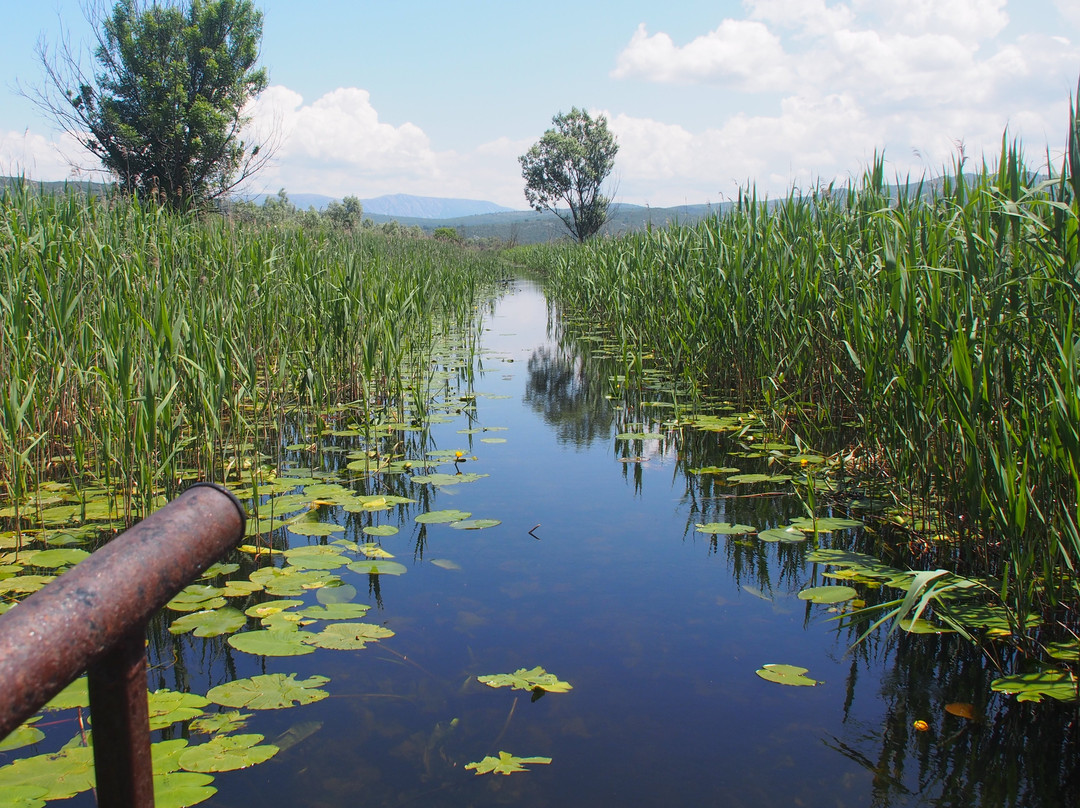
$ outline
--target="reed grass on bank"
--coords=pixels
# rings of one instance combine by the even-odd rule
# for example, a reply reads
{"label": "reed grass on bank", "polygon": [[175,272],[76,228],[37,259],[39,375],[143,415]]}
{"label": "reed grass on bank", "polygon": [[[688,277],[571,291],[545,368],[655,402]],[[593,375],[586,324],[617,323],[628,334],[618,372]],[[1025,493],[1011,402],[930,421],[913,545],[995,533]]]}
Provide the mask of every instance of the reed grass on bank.
{"label": "reed grass on bank", "polygon": [[409,368],[426,368],[431,344],[448,323],[469,324],[481,293],[502,271],[495,259],[432,241],[293,227],[237,226],[219,217],[182,216],[132,202],[40,194],[25,185],[8,188],[0,198],[0,482],[0,489],[19,509],[43,479],[56,477],[123,490],[127,519],[147,511],[156,495],[172,496],[184,472],[221,480],[239,450],[271,432],[284,408],[303,405],[322,410],[342,402],[358,402],[364,411],[401,407]]}
{"label": "reed grass on bank", "polygon": [[690,227],[673,227],[546,253],[550,294],[564,305],[608,323],[640,350],[656,350],[685,381],[768,402],[787,423],[816,441],[842,425],[858,425],[848,456],[869,459],[892,478],[897,495],[912,505],[939,508],[951,517],[947,532],[959,540],[939,545],[938,563],[992,577],[1019,618],[1033,610],[1076,627],[1080,596],[1080,517],[1080,346],[1076,313],[1080,293],[1077,204],[1065,179],[1042,180],[1026,168],[1019,145],[1004,142],[998,166],[967,176],[959,164],[936,189],[911,183],[892,193],[884,182],[883,160],[877,159],[858,185],[824,188],[769,204],[746,192],[730,212]]}

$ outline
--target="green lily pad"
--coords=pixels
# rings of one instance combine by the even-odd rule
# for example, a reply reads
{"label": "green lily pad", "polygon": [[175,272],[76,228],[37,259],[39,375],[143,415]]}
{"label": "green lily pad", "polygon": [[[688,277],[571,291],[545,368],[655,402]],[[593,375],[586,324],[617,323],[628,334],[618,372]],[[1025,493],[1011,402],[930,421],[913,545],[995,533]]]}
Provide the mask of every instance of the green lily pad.
{"label": "green lily pad", "polygon": [[316,620],[346,620],[361,617],[370,609],[369,605],[345,602],[340,603],[333,603],[322,606],[311,606],[298,613],[304,617]]}
{"label": "green lily pad", "polygon": [[665,437],[663,434],[650,432],[651,433],[641,432],[623,432],[615,435],[615,440],[659,440]]}
{"label": "green lily pad", "polygon": [[260,734],[221,735],[204,744],[189,747],[180,755],[179,762],[181,767],[188,771],[205,773],[237,770],[266,761],[279,752],[278,747],[271,744],[261,744],[265,737]]}
{"label": "green lily pad", "polygon": [[280,657],[304,655],[313,653],[314,649],[304,643],[304,638],[308,636],[306,632],[279,630],[256,630],[230,636],[228,641],[231,646],[240,651],[255,655]]}
{"label": "green lily pad", "polygon": [[738,474],[727,477],[727,482],[737,484],[752,484],[768,482],[775,483],[786,482],[792,480],[791,476],[782,474],[774,475],[758,473],[749,473],[745,474]]}
{"label": "green lily pad", "polygon": [[45,733],[31,725],[40,719],[40,715],[31,718],[26,722],[18,727],[4,738],[0,739],[0,752],[17,749],[37,743],[45,738]]}
{"label": "green lily pad", "polygon": [[492,773],[506,775],[516,772],[528,771],[524,765],[550,764],[552,759],[548,757],[517,757],[501,750],[498,757],[487,756],[480,761],[466,764],[464,768],[475,770],[477,775]]}
{"label": "green lily pad", "polygon": [[226,602],[222,594],[222,589],[214,586],[193,584],[186,587],[166,604],[166,608],[174,611],[189,612],[218,608],[224,606]]}
{"label": "green lily pad", "polygon": [[209,784],[215,779],[211,775],[189,772],[172,772],[155,776],[153,780],[155,808],[185,808],[205,801],[217,793],[217,789]]}
{"label": "green lily pad", "polygon": [[519,669],[511,674],[502,674],[478,676],[478,681],[491,687],[496,688],[508,686],[514,689],[532,691],[538,689],[558,693],[568,692],[573,687],[567,682],[561,681],[553,674],[547,672],[541,667],[537,666],[532,669]]}
{"label": "green lily pad", "polygon": [[53,800],[67,799],[94,787],[93,752],[92,747],[74,747],[57,753],[40,755],[19,759],[8,765],[0,767],[0,795],[18,788],[45,789],[46,793],[36,799]]}
{"label": "green lily pad", "polygon": [[1017,696],[1018,701],[1027,701],[1040,702],[1046,695],[1063,702],[1074,702],[1078,700],[1078,681],[1070,672],[1056,669],[1048,669],[1038,672],[1007,676],[994,680],[991,684],[992,690]]}
{"label": "green lily pad", "polygon": [[357,596],[358,592],[356,588],[349,584],[338,583],[325,586],[316,590],[316,600],[325,605],[329,605],[333,603],[343,603],[353,601]]}
{"label": "green lily pad", "polygon": [[249,577],[252,581],[263,585],[267,593],[280,597],[287,597],[300,595],[311,589],[315,589],[341,580],[325,570],[308,570],[293,566],[281,567],[264,567],[252,573]]}
{"label": "green lily pad", "polygon": [[258,675],[247,679],[241,679],[211,688],[206,696],[213,702],[227,707],[257,709],[280,709],[320,701],[330,694],[320,687],[330,681],[328,677],[316,675],[297,681],[296,674],[277,674]]}
{"label": "green lily pad", "polygon": [[835,604],[854,599],[857,595],[856,590],[848,586],[835,585],[831,586],[820,586],[805,589],[798,593],[799,599],[810,601],[817,604]]}
{"label": "green lily pad", "polygon": [[490,528],[501,524],[501,520],[493,519],[469,519],[452,522],[449,526],[454,529],[465,530],[476,530]]}
{"label": "green lily pad", "polygon": [[778,542],[793,543],[805,541],[808,537],[804,532],[794,527],[775,527],[758,533],[758,538],[763,541],[768,542]]}
{"label": "green lily pad", "polygon": [[294,599],[279,599],[269,601],[251,606],[245,610],[245,614],[250,617],[263,618],[284,611],[293,607],[303,605],[305,601]]}
{"label": "green lily pad", "polygon": [[178,738],[155,742],[151,744],[152,771],[154,775],[162,775],[180,770],[179,756],[188,745],[188,739]]}
{"label": "green lily pad", "polygon": [[162,689],[148,693],[148,704],[149,720],[151,729],[162,729],[174,723],[188,720],[203,715],[203,709],[210,703],[206,698],[198,694],[186,693],[166,689]]}
{"label": "green lily pad", "polygon": [[415,517],[415,522],[422,524],[428,524],[447,523],[469,519],[472,513],[451,509],[446,510],[438,510],[420,514]]}
{"label": "green lily pad", "polygon": [[362,574],[377,574],[400,575],[407,573],[407,568],[403,565],[397,562],[383,559],[366,559],[352,563],[347,567],[351,571]]}
{"label": "green lily pad", "polygon": [[76,564],[90,556],[89,552],[76,548],[64,548],[62,549],[51,549],[34,552],[27,562],[31,566],[47,568],[52,569]]}
{"label": "green lily pad", "polygon": [[473,482],[488,476],[487,474],[463,473],[457,474],[434,473],[427,475],[415,475],[411,478],[414,483],[425,483],[437,486],[447,486]]}
{"label": "green lily pad", "polygon": [[84,676],[75,680],[59,693],[42,708],[47,711],[81,708],[89,708],[88,678]]}
{"label": "green lily pad", "polygon": [[230,607],[219,608],[186,614],[173,621],[169,628],[171,634],[181,634],[191,631],[198,637],[211,637],[234,632],[238,630],[246,624],[246,616],[239,611]]}
{"label": "green lily pad", "polygon": [[344,650],[364,649],[367,643],[394,636],[394,632],[382,626],[364,623],[335,623],[314,634],[308,633],[305,642],[322,648]]}
{"label": "green lily pad", "polygon": [[382,525],[378,526],[365,526],[363,529],[363,533],[370,536],[385,537],[396,535],[399,531],[398,527],[391,525]]}
{"label": "green lily pad", "polygon": [[752,526],[740,524],[735,524],[723,522],[711,522],[713,523],[696,524],[696,530],[703,533],[715,535],[738,535],[755,532],[756,528]]}
{"label": "green lily pad", "polygon": [[707,466],[699,468],[689,469],[688,472],[696,475],[713,474],[719,475],[732,474],[736,474],[742,471],[738,468],[734,467]]}
{"label": "green lily pad", "polygon": [[812,532],[816,529],[818,533],[827,533],[839,530],[864,526],[860,520],[840,518],[819,518],[815,520],[803,516],[803,518],[793,519],[791,524],[800,529],[808,532]]}
{"label": "green lily pad", "polygon": [[335,523],[318,520],[318,515],[312,511],[308,515],[296,521],[291,521],[286,524],[287,529],[292,533],[307,537],[325,537],[346,531],[344,527]]}
{"label": "green lily pad", "polygon": [[226,734],[242,728],[247,725],[247,720],[253,715],[249,713],[242,713],[237,710],[215,713],[192,721],[189,728],[192,733],[209,735],[220,734]]}
{"label": "green lily pad", "polygon": [[818,681],[806,676],[808,669],[800,667],[782,664],[767,664],[756,671],[757,675],[765,680],[784,685],[795,686],[817,686]]}
{"label": "green lily pad", "polygon": [[1046,646],[1047,653],[1052,658],[1064,661],[1071,661],[1075,662],[1080,661],[1080,640],[1071,640],[1051,643]]}

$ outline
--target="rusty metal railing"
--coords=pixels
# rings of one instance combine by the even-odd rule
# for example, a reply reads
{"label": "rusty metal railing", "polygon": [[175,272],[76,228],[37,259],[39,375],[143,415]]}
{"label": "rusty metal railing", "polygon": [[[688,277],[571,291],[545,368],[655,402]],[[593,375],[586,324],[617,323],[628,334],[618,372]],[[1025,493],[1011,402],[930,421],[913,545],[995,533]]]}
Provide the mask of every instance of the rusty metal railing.
{"label": "rusty metal railing", "polygon": [[88,671],[98,805],[143,808],[154,805],[147,697],[146,630],[149,620],[168,601],[237,543],[245,532],[246,513],[238,500],[226,489],[201,482],[113,540],[0,617],[0,739],[6,736],[84,671]]}

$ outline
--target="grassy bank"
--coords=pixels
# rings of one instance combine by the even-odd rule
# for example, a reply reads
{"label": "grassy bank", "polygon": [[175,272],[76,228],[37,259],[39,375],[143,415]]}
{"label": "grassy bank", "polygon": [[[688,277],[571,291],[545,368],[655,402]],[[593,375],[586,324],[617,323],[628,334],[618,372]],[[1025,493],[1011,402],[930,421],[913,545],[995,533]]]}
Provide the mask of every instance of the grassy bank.
{"label": "grassy bank", "polygon": [[915,183],[889,194],[880,159],[856,185],[825,188],[768,205],[751,193],[743,194],[732,212],[691,227],[674,227],[530,256],[546,266],[550,293],[565,306],[609,323],[638,354],[654,350],[687,384],[767,403],[781,424],[810,443],[823,445],[846,432],[840,452],[850,468],[881,475],[934,550],[925,562],[987,577],[1021,622],[1032,612],[1077,629],[1080,603],[1080,517],[1080,352],[1075,315],[1079,294],[1076,199],[1064,179],[1044,181],[1028,170],[1018,145],[1004,144],[998,165],[969,174],[960,165],[932,191]]}
{"label": "grassy bank", "polygon": [[435,242],[361,231],[235,225],[219,217],[194,218],[128,202],[34,193],[24,186],[6,187],[0,201],[0,491],[10,503],[16,528],[45,504],[41,484],[56,478],[121,492],[119,506],[128,521],[151,508],[156,497],[173,495],[186,475],[219,480],[242,465],[244,451],[275,430],[284,412],[301,405],[317,413],[350,401],[371,420],[402,412],[407,381],[429,365],[429,348],[447,323],[469,324],[483,288],[502,272],[495,259]]}

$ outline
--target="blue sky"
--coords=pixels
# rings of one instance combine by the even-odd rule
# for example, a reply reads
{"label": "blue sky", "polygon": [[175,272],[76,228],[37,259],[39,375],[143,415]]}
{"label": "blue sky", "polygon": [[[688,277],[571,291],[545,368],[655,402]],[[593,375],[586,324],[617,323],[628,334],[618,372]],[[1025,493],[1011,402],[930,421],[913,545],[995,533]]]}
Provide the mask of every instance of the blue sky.
{"label": "blue sky", "polygon": [[[876,151],[884,152],[892,173],[935,174],[955,159],[960,143],[969,159],[993,158],[1004,130],[1022,139],[1033,167],[1063,149],[1069,101],[1080,76],[1080,0],[761,0],[573,2],[433,1],[256,0],[266,17],[261,61],[269,70],[271,86],[252,110],[256,127],[277,129],[281,140],[275,161],[249,188],[371,197],[393,192],[482,199],[525,209],[518,157],[544,132],[554,114],[575,105],[606,116],[621,145],[614,176],[619,201],[657,206],[721,201],[751,183],[771,195],[859,174]],[[0,0],[4,23],[0,35],[0,173],[23,172],[38,180],[72,176],[72,163],[93,166],[14,86],[42,81],[34,49],[39,39],[58,41],[61,19],[75,45],[91,37],[78,0]]]}

